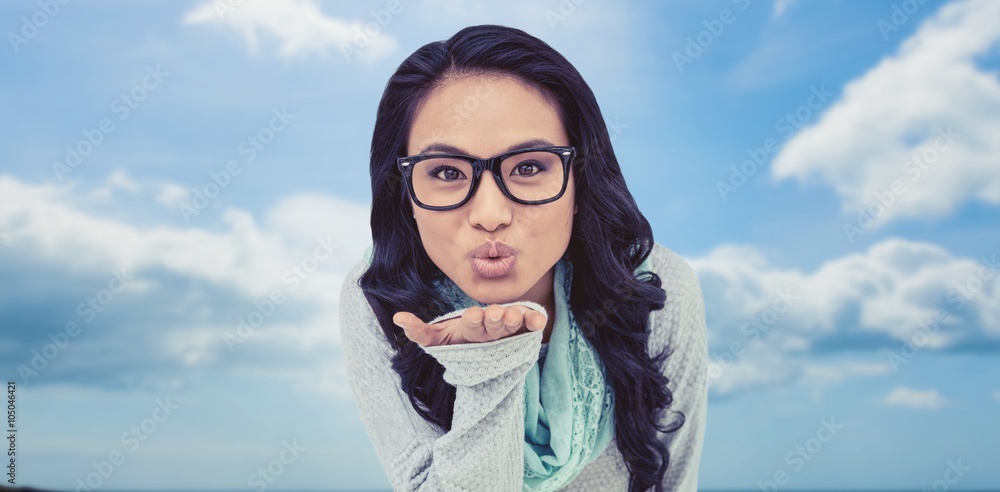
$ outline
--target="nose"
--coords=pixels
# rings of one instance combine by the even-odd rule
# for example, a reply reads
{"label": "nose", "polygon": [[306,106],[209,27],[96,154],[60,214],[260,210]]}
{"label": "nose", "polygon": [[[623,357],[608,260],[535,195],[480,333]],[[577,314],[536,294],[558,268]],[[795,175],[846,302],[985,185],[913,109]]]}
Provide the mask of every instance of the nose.
{"label": "nose", "polygon": [[474,194],[466,205],[469,211],[469,222],[475,227],[480,227],[491,232],[501,226],[510,223],[512,215],[511,202],[503,193],[495,176],[488,171],[484,171],[480,178],[479,184]]}

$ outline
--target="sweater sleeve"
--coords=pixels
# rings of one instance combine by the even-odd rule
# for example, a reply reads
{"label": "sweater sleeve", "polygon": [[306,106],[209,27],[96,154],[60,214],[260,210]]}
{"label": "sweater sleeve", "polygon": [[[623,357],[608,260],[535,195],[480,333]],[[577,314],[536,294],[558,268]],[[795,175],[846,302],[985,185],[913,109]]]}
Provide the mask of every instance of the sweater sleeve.
{"label": "sweater sleeve", "polygon": [[444,367],[444,380],[457,388],[451,430],[443,433],[425,420],[413,409],[390,362],[393,352],[356,280],[366,265],[362,262],[355,266],[344,281],[340,295],[340,333],[347,374],[363,424],[394,490],[399,491],[473,491],[484,490],[521,491],[523,486],[524,454],[524,384],[527,372],[537,360],[543,332],[530,332],[489,342],[423,348]]}
{"label": "sweater sleeve", "polygon": [[[669,380],[668,385],[674,401],[669,408],[684,415],[683,425],[676,431],[664,434],[658,433],[660,439],[667,445],[670,455],[670,462],[663,481],[663,490],[685,492],[697,492],[699,466],[707,417],[707,368],[708,362],[707,329],[702,291],[696,273],[679,255],[657,244],[651,266],[661,278],[667,297],[664,308],[654,313],[652,320],[654,325],[651,337],[652,356],[667,346],[675,351],[663,363],[663,373]],[[659,425],[664,426],[678,418],[673,412],[666,411]]]}

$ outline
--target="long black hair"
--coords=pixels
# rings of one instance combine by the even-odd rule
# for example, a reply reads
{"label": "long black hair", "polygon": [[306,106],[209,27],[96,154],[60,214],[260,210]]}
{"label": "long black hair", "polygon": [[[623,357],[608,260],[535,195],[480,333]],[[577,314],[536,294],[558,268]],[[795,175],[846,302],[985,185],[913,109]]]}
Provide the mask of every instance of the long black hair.
{"label": "long black hair", "polygon": [[575,217],[568,252],[573,268],[570,306],[579,326],[602,360],[607,381],[614,394],[614,438],[630,473],[630,491],[661,490],[670,455],[656,432],[674,432],[684,423],[683,413],[672,428],[659,427],[660,416],[673,401],[660,365],[670,354],[665,351],[652,358],[647,352],[649,313],[664,307],[666,295],[655,272],[633,273],[653,250],[652,230],[627,188],[610,142],[608,131],[594,95],[577,70],[563,56],[542,41],[518,29],[492,25],[466,27],[447,40],[426,44],[404,60],[389,80],[378,107],[371,147],[372,210],[371,219],[373,246],[371,263],[358,281],[388,341],[396,350],[391,362],[415,411],[445,432],[451,429],[456,389],[443,380],[444,367],[412,341],[391,321],[394,312],[409,311],[426,321],[453,309],[433,288],[430,279],[442,274],[424,250],[395,158],[405,155],[410,128],[418,103],[449,76],[469,74],[508,75],[539,89],[557,108],[571,144],[582,156],[573,166],[578,212]]}

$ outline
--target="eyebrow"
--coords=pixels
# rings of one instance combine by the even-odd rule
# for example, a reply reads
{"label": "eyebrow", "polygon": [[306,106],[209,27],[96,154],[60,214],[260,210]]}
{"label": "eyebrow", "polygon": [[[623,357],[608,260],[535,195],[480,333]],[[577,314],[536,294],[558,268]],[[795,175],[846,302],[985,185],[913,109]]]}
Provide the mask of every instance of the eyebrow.
{"label": "eyebrow", "polygon": [[[430,144],[418,153],[423,154],[432,152],[441,153],[459,154],[468,155],[468,152],[460,148],[447,144],[434,142]],[[552,147],[556,145],[545,139],[537,138],[518,143],[510,146],[503,150],[500,154],[512,151],[536,147]]]}

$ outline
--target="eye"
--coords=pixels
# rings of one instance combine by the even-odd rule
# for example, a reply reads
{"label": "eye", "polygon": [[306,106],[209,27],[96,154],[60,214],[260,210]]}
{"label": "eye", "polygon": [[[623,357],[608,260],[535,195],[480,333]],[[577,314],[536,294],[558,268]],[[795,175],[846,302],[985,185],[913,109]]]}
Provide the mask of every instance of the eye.
{"label": "eye", "polygon": [[429,175],[443,181],[456,181],[465,178],[465,176],[463,172],[451,166],[438,166],[429,172]]}
{"label": "eye", "polygon": [[535,161],[525,161],[520,163],[512,170],[512,174],[523,177],[529,177],[540,173],[545,170],[545,166]]}

